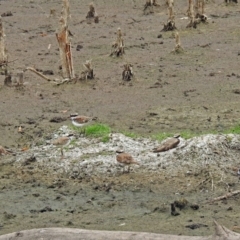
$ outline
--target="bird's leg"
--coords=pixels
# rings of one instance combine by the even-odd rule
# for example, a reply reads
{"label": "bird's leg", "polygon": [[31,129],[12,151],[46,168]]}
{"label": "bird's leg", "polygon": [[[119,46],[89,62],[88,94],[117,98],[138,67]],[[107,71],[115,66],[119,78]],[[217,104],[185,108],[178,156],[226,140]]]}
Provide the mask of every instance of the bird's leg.
{"label": "bird's leg", "polygon": [[128,167],[128,171],[127,171],[129,174],[130,170],[130,164]]}
{"label": "bird's leg", "polygon": [[63,151],[63,147],[61,147],[61,156],[63,157],[64,156]]}

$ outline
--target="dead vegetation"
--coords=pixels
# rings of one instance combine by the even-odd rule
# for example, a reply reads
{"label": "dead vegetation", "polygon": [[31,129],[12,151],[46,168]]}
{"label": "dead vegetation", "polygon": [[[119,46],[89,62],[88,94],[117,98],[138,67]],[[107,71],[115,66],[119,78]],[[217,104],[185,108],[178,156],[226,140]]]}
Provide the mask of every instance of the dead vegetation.
{"label": "dead vegetation", "polygon": [[174,4],[173,0],[169,0],[167,1],[168,9],[168,20],[166,24],[164,24],[164,26],[162,30],[163,31],[172,31],[177,29],[175,25],[175,21],[174,8]]}
{"label": "dead vegetation", "polygon": [[80,79],[81,80],[94,79],[93,67],[92,64],[91,60],[87,60],[83,65],[83,66],[85,70],[83,71],[82,71]]}
{"label": "dead vegetation", "polygon": [[58,33],[56,33],[57,40],[59,45],[60,56],[62,69],[62,75],[64,79],[68,79],[70,80],[75,78],[75,75],[73,65],[73,61],[71,49],[71,43],[69,39],[68,22],[70,17],[69,6],[69,0],[63,0],[62,16],[61,17],[59,22],[60,24],[60,29]]}
{"label": "dead vegetation", "polygon": [[134,77],[133,68],[132,64],[126,64],[122,67],[124,67],[124,69],[122,73],[122,80],[125,81],[131,81],[133,78]]}
{"label": "dead vegetation", "polygon": [[230,4],[237,4],[238,2],[238,0],[224,0],[227,5]]}
{"label": "dead vegetation", "polygon": [[157,2],[156,0],[146,0],[146,2],[144,6],[143,13],[144,11],[144,15],[146,15],[154,13],[154,7],[158,7],[160,6]]}
{"label": "dead vegetation", "polygon": [[5,72],[7,71],[8,59],[6,51],[5,40],[5,36],[4,29],[2,21],[2,17],[0,15],[0,68]]}
{"label": "dead vegetation", "polygon": [[89,24],[93,22],[98,23],[99,23],[99,18],[97,13],[95,9],[95,7],[93,3],[90,3],[89,6],[89,10],[86,17],[87,21],[88,24],[89,22]]}
{"label": "dead vegetation", "polygon": [[19,89],[23,87],[23,83],[24,83],[23,81],[24,71],[19,71],[15,76],[6,70],[5,69],[5,74],[4,85],[8,87],[17,87]]}
{"label": "dead vegetation", "polygon": [[[195,2],[195,6],[193,5],[193,1],[191,0],[189,0],[189,5],[187,11],[187,15],[190,20],[190,21],[187,26],[187,28],[196,28],[199,23],[207,23],[207,19],[208,19],[205,13],[205,0],[196,0]],[[195,12],[194,10],[195,8]]]}
{"label": "dead vegetation", "polygon": [[116,41],[112,44],[112,51],[110,55],[111,56],[117,56],[117,57],[121,56],[125,53],[125,49],[123,48],[125,48],[123,35],[120,27],[119,29],[118,27],[117,32],[117,37]]}
{"label": "dead vegetation", "polygon": [[173,49],[172,52],[177,53],[182,53],[184,50],[181,45],[179,34],[177,31],[175,34],[175,40],[176,42],[174,51]]}
{"label": "dead vegetation", "polygon": [[[56,33],[56,37],[59,45],[59,49],[61,64],[60,68],[62,72],[63,81],[59,81],[58,79],[51,79],[47,77],[43,74],[38,71],[34,68],[30,67],[27,67],[26,70],[29,70],[33,72],[42,78],[48,81],[58,82],[58,85],[66,82],[70,82],[75,79],[75,74],[73,64],[73,60],[71,46],[71,42],[69,38],[70,32],[68,28],[68,22],[70,18],[70,15],[69,0],[63,0],[62,10],[60,20],[59,19],[60,28],[58,33]],[[50,15],[56,12],[51,10],[50,10]],[[51,46],[50,44],[48,48],[52,47]]]}
{"label": "dead vegetation", "polygon": [[3,155],[9,154],[10,152],[2,146],[0,144],[0,156]]}
{"label": "dead vegetation", "polygon": [[56,15],[56,10],[54,9],[50,9],[49,15],[49,19],[51,17],[55,17]]}

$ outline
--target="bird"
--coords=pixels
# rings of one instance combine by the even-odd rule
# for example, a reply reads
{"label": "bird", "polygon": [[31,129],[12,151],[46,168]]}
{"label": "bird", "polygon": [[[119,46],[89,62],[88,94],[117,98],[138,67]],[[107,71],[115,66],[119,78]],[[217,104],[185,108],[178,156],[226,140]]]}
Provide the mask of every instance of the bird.
{"label": "bird", "polygon": [[0,156],[3,155],[9,154],[10,152],[4,148],[4,147],[0,145]]}
{"label": "bird", "polygon": [[72,119],[72,124],[77,127],[81,127],[91,122],[92,121],[97,119],[97,117],[91,117],[80,115],[70,115],[71,121]]}
{"label": "bird", "polygon": [[153,152],[162,152],[167,151],[171,149],[176,148],[180,142],[180,138],[179,140],[180,135],[178,134],[176,135],[171,138],[166,140],[164,143],[157,147],[153,149]]}
{"label": "bird", "polygon": [[53,140],[52,143],[52,144],[56,146],[60,146],[61,150],[61,154],[62,158],[64,154],[63,153],[63,147],[69,144],[70,142],[70,138],[66,136],[62,136],[64,137],[58,137],[58,138]]}
{"label": "bird", "polygon": [[127,172],[131,171],[130,170],[130,165],[132,164],[141,165],[129,154],[121,151],[117,151],[115,152],[119,153],[116,157],[117,162],[124,166],[128,166],[128,170]]}

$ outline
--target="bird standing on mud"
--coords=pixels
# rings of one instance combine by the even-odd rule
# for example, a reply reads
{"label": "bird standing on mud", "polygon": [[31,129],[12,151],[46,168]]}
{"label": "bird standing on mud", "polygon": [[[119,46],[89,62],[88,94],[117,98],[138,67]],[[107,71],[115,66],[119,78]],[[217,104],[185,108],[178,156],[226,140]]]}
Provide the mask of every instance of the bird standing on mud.
{"label": "bird standing on mud", "polygon": [[77,127],[81,127],[91,122],[92,121],[98,119],[95,117],[82,116],[78,115],[71,115],[70,117],[72,121],[72,124]]}
{"label": "bird standing on mud", "polygon": [[52,143],[54,145],[60,147],[61,151],[61,155],[63,158],[64,154],[63,151],[63,147],[69,144],[70,142],[70,138],[66,136],[62,136],[64,137],[58,137],[58,138],[53,140]]}
{"label": "bird standing on mud", "polygon": [[128,170],[127,172],[131,171],[130,170],[130,165],[132,164],[141,165],[129,154],[121,151],[117,151],[115,152],[119,153],[116,157],[117,162],[124,166],[128,166]]}
{"label": "bird standing on mud", "polygon": [[162,152],[167,151],[171,149],[176,148],[180,142],[180,138],[179,140],[180,135],[178,135],[180,134],[176,135],[172,138],[166,140],[164,143],[157,147],[153,149],[153,152]]}

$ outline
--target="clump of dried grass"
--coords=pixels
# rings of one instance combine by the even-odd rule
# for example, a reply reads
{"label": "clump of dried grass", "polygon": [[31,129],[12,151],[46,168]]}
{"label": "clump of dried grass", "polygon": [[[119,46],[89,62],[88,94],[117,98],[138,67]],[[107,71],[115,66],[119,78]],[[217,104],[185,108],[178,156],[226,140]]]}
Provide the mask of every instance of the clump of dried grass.
{"label": "clump of dried grass", "polygon": [[122,80],[127,81],[131,81],[134,76],[133,69],[133,68],[132,64],[124,64],[124,69],[122,73]]}
{"label": "clump of dried grass", "polygon": [[51,17],[55,17],[56,15],[56,9],[50,9],[49,14],[48,18],[49,17],[50,18]]}
{"label": "clump of dried grass", "polygon": [[230,4],[237,4],[238,2],[238,0],[226,0],[224,1],[227,5]]}
{"label": "clump of dried grass", "polygon": [[0,17],[0,71],[2,68],[3,72],[6,70],[7,70],[8,60],[7,52],[5,42],[5,37],[4,28],[1,16]]}
{"label": "clump of dried grass", "polygon": [[146,0],[146,2],[144,6],[143,13],[144,11],[144,15],[148,15],[149,14],[154,13],[154,7],[158,7],[160,6],[157,2],[156,0]]}
{"label": "clump of dried grass", "polygon": [[184,50],[181,45],[179,34],[177,31],[175,34],[176,45],[175,43],[175,49],[171,52],[178,53],[182,53]]}
{"label": "clump of dried grass", "polygon": [[164,29],[163,27],[162,31],[172,31],[177,29],[175,25],[174,7],[174,3],[173,0],[169,0],[167,1],[168,9],[168,20],[166,24],[164,24]]}
{"label": "clump of dried grass", "polygon": [[24,71],[22,71],[18,72],[15,76],[10,73],[6,71],[5,70],[5,74],[4,85],[8,87],[13,87],[22,88],[23,86],[23,75]]}
{"label": "clump of dried grass", "polygon": [[111,56],[115,55],[116,56],[118,57],[124,54],[125,50],[124,52],[125,44],[124,46],[124,41],[122,33],[121,28],[118,28],[117,33],[117,37],[116,41],[112,44],[112,51],[110,55]]}
{"label": "clump of dried grass", "polygon": [[86,17],[88,23],[92,23],[93,22],[97,23],[99,22],[99,18],[97,13],[95,9],[95,7],[93,3],[90,3],[89,6],[89,10]]}
{"label": "clump of dried grass", "polygon": [[93,72],[93,68],[91,60],[87,60],[83,65],[85,69],[85,70],[81,72],[81,76],[80,78],[81,80],[94,79],[94,75],[95,76]]}
{"label": "clump of dried grass", "polygon": [[[208,18],[207,17],[205,13],[205,0],[196,0],[195,5],[194,7],[193,4],[192,0],[189,0],[189,4],[187,12],[188,17],[190,20],[190,21],[187,26],[187,28],[196,28],[198,24],[202,22],[203,23],[207,23]],[[195,11],[194,13],[194,9],[195,7]]]}

